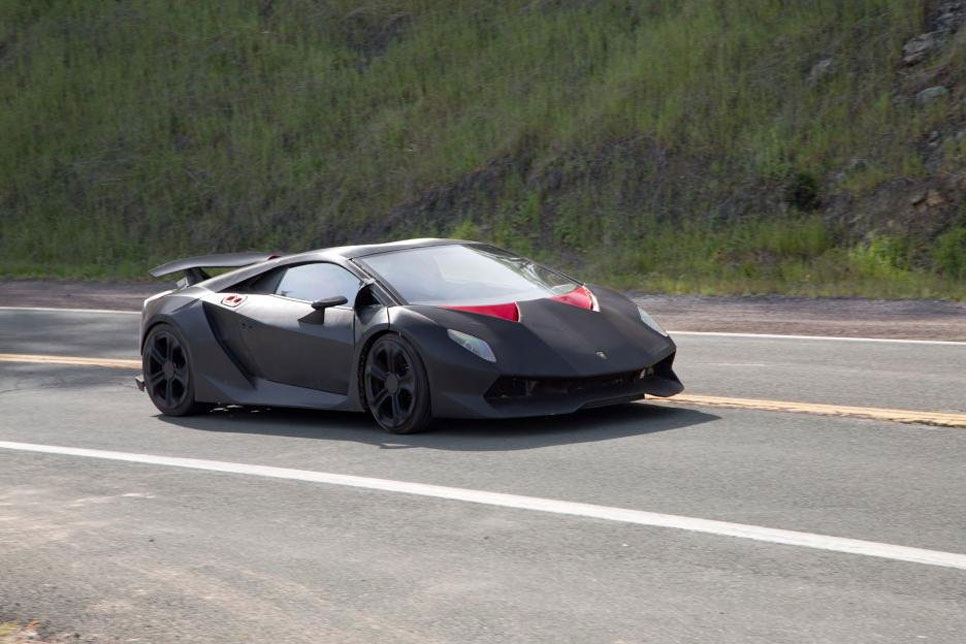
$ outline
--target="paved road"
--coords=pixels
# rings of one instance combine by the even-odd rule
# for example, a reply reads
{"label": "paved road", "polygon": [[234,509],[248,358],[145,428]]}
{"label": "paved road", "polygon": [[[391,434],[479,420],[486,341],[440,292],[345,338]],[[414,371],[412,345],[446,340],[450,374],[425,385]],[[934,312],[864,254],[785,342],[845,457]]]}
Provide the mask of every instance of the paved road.
{"label": "paved road", "polygon": [[[296,480],[0,449],[0,612],[105,642],[934,642],[962,644],[966,630],[966,570],[702,533]],[[282,467],[513,494],[723,521],[963,554],[966,550],[966,430],[754,411],[633,405],[545,421],[446,422],[433,434],[391,437],[355,415],[300,412],[224,412],[183,420],[161,419],[123,370],[0,363],[0,440]],[[945,411],[966,411],[966,346],[681,336],[678,369],[692,393]],[[137,316],[0,311],[0,352],[132,357]]]}

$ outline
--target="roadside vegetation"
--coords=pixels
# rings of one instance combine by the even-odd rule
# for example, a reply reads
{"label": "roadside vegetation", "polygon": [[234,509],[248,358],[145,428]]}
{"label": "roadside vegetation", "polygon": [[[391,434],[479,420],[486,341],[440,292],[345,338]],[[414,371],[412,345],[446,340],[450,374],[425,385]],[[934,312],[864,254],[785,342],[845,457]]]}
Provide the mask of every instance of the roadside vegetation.
{"label": "roadside vegetation", "polygon": [[628,1],[278,0],[173,3],[156,0],[9,0],[0,4],[0,275],[141,278],[150,265],[185,254],[254,248],[291,250],[417,235],[453,235],[487,240],[555,262],[587,278],[645,291],[966,298],[966,30],[958,18],[914,61],[904,48],[916,35],[937,32],[943,3],[920,0],[674,0]]}

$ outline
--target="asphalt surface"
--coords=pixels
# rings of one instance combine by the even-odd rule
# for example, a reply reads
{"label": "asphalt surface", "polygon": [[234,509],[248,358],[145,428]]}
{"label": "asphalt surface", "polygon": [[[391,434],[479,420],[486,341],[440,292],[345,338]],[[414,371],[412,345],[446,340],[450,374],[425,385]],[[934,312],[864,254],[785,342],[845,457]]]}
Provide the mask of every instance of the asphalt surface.
{"label": "asphalt surface", "polygon": [[[0,449],[0,618],[40,619],[49,629],[103,642],[936,642],[966,642],[966,571],[708,534],[322,484]],[[0,440],[254,464],[500,492],[717,520],[966,554],[966,430],[804,415],[640,403],[561,418],[502,422],[443,422],[434,433],[405,437],[386,435],[360,415],[287,411],[224,411],[188,419],[161,419],[125,370],[0,362]],[[691,394],[966,412],[966,346],[680,335],[677,369]],[[137,315],[0,311],[0,352],[136,358]]]}

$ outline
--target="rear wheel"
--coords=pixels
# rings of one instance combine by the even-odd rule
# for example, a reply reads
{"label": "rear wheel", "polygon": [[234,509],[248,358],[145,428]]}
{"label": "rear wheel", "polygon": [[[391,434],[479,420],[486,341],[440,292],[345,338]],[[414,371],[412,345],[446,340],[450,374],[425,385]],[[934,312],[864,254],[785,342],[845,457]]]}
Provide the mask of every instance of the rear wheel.
{"label": "rear wheel", "polygon": [[415,349],[399,335],[387,334],[377,339],[367,354],[363,375],[366,404],[377,423],[387,432],[401,434],[415,433],[427,429],[431,419],[430,394],[428,380],[423,366]]}
{"label": "rear wheel", "polygon": [[196,402],[194,397],[193,378],[186,343],[178,330],[168,324],[159,324],[152,329],[145,340],[142,357],[142,365],[145,388],[152,402],[163,414],[171,416],[182,416],[202,412],[207,407]]}

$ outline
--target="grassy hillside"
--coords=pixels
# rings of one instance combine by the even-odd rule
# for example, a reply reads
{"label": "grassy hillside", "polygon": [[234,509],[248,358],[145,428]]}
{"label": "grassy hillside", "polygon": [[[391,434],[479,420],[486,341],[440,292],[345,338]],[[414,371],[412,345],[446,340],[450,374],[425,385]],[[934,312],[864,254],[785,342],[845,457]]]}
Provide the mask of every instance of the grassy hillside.
{"label": "grassy hillside", "polygon": [[[654,0],[646,2],[569,0],[371,0],[225,0],[217,3],[150,0],[0,0],[0,274],[138,277],[153,263],[191,253],[252,248],[293,250],[414,235],[457,235],[488,239],[623,287],[711,293],[777,292],[966,298],[966,29],[960,29],[915,65],[902,64],[904,42],[932,28],[938,4],[917,0]],[[918,93],[942,85],[947,93],[928,101]]]}

